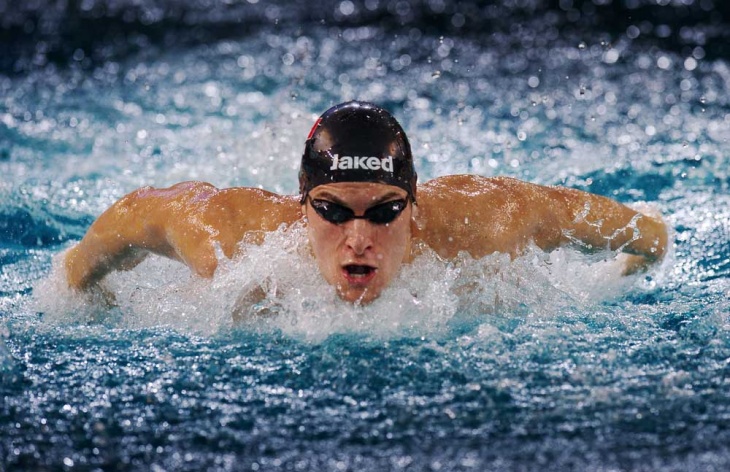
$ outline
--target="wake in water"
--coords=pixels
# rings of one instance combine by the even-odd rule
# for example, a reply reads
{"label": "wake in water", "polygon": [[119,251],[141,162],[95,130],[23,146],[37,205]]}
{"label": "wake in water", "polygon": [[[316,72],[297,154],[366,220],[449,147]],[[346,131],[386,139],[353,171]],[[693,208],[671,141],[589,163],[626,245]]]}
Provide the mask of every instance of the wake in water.
{"label": "wake in water", "polygon": [[220,254],[217,274],[211,281],[195,276],[183,264],[152,255],[132,270],[110,274],[94,292],[82,294],[72,292],[66,285],[61,268],[62,253],[56,257],[52,274],[34,287],[34,307],[51,324],[98,322],[129,328],[165,326],[185,331],[208,335],[235,327],[257,330],[278,330],[295,338],[316,342],[336,333],[358,333],[376,337],[439,336],[451,332],[454,326],[530,316],[551,317],[563,312],[579,311],[617,297],[635,288],[640,277],[622,277],[620,260],[611,252],[590,256],[566,249],[547,254],[537,248],[529,248],[524,255],[514,260],[505,254],[495,254],[476,260],[464,253],[452,261],[444,261],[427,248],[410,264],[404,265],[399,275],[377,300],[366,306],[353,305],[339,300],[335,289],[323,279],[309,251],[305,228],[299,224],[269,234],[261,245],[243,243],[242,255],[231,260]]}

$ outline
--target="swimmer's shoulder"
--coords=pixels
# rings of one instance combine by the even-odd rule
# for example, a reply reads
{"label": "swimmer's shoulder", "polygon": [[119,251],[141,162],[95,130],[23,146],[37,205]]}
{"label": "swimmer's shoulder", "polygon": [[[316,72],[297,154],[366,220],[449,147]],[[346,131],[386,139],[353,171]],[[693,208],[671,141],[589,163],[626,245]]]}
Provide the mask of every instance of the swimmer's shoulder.
{"label": "swimmer's shoulder", "polygon": [[421,240],[443,257],[448,258],[454,257],[461,251],[466,251],[476,258],[495,252],[515,253],[525,231],[523,215],[526,199],[522,197],[526,183],[509,177],[486,177],[464,174],[439,177],[426,182],[418,188],[417,199],[418,204],[417,221],[413,231],[414,237]]}
{"label": "swimmer's shoulder", "polygon": [[229,201],[235,203],[251,203],[265,205],[273,205],[285,207],[295,207],[299,206],[299,195],[283,195],[260,188],[248,187],[230,187],[217,190],[217,198],[223,201]]}
{"label": "swimmer's shoulder", "polygon": [[521,191],[526,186],[532,185],[514,178],[502,176],[487,177],[471,174],[456,174],[437,177],[418,186],[418,198],[429,202],[441,200],[449,201],[467,199],[481,199],[501,196],[505,193],[512,193]]}
{"label": "swimmer's shoulder", "polygon": [[143,187],[125,197],[127,200],[159,199],[173,205],[178,204],[185,207],[199,207],[209,209],[216,206],[230,211],[245,211],[252,213],[266,211],[284,214],[300,210],[299,197],[292,195],[282,195],[259,188],[243,187],[218,188],[208,182],[198,181],[183,181],[166,188]]}
{"label": "swimmer's shoulder", "polygon": [[301,218],[301,207],[298,196],[292,195],[282,195],[262,189],[250,187],[232,187],[217,190],[210,200],[211,212],[217,212],[225,214],[230,218],[241,221],[248,221],[250,226],[266,230],[273,230],[283,223],[288,225],[293,223]]}

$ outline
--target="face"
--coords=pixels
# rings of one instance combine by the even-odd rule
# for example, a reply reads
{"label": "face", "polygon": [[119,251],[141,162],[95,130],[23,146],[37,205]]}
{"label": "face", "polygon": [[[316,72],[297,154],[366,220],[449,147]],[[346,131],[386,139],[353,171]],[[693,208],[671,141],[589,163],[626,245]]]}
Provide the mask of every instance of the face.
{"label": "face", "polygon": [[[311,190],[303,208],[308,224],[308,232],[310,244],[322,274],[329,283],[335,286],[341,298],[347,301],[366,304],[375,299],[397,274],[402,263],[410,257],[412,204],[408,199],[406,191],[397,187],[378,183],[345,182],[318,186]],[[327,221],[314,210],[311,200],[321,200],[337,204],[353,210],[356,216],[361,216],[368,210],[380,204],[405,199],[409,204],[391,223],[377,224],[365,219],[354,219],[338,224]]]}

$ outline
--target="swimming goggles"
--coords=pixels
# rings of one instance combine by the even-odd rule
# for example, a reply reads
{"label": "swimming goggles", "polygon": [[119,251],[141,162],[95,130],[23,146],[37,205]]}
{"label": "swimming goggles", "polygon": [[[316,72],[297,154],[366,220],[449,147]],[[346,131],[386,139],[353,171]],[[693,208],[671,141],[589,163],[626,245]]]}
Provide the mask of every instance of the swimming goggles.
{"label": "swimming goggles", "polygon": [[327,221],[334,224],[342,224],[353,219],[364,219],[376,224],[382,225],[390,223],[395,220],[406,207],[407,203],[407,199],[402,199],[390,201],[376,205],[367,209],[361,216],[356,216],[353,210],[345,206],[326,200],[308,198],[311,205],[318,214]]}

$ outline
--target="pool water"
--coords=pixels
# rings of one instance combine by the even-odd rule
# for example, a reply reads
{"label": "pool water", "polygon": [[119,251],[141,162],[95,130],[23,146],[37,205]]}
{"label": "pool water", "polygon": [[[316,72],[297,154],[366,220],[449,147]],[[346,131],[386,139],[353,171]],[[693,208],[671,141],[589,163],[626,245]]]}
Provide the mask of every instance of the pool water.
{"label": "pool water", "polygon": [[[0,64],[0,470],[134,470],[147,471],[310,470],[314,471],[611,470],[727,470],[730,466],[730,60],[717,44],[728,29],[718,2],[623,2],[623,16],[602,8],[605,2],[497,2],[488,8],[465,2],[322,2],[322,13],[282,2],[158,2],[144,6],[112,0],[72,5],[4,6],[3,38],[14,50]],[[545,254],[533,248],[514,262],[502,254],[444,262],[427,251],[403,270],[393,285],[374,304],[360,308],[343,303],[319,276],[302,227],[282,228],[235,260],[224,260],[214,280],[200,280],[179,264],[153,256],[131,271],[112,274],[104,282],[105,293],[70,293],[58,268],[63,252],[81,238],[95,217],[122,195],[142,185],[165,186],[184,180],[206,180],[220,187],[245,185],[294,194],[303,140],[317,115],[334,103],[355,98],[374,101],[392,110],[409,134],[421,181],[452,173],[511,176],[540,183],[567,185],[661,211],[672,230],[673,248],[664,262],[646,274],[623,278],[613,253],[586,256],[568,249]],[[262,280],[268,297],[256,306],[241,301]]]}

